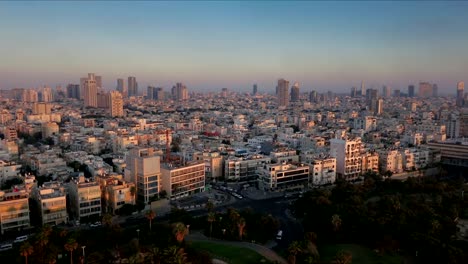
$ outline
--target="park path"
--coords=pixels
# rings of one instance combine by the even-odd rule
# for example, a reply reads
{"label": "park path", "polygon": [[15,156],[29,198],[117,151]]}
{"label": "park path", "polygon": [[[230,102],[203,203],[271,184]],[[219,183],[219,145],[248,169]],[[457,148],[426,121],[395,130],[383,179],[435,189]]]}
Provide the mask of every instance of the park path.
{"label": "park path", "polygon": [[186,238],[189,242],[190,241],[211,242],[212,243],[231,246],[247,248],[252,250],[258,253],[267,259],[271,261],[276,262],[282,264],[287,264],[287,261],[272,250],[264,246],[252,243],[245,242],[229,241],[221,240],[217,239],[209,238],[204,235],[200,233],[195,233],[189,234]]}

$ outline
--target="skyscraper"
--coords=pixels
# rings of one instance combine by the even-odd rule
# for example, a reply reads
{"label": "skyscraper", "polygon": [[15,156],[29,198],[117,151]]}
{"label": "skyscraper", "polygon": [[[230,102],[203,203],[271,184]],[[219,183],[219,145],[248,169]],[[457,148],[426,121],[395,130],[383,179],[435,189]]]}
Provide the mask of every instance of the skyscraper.
{"label": "skyscraper", "polygon": [[150,100],[154,100],[154,95],[156,87],[150,86],[149,87],[148,85],[147,90],[146,98]]}
{"label": "skyscraper", "polygon": [[365,96],[365,90],[366,92],[365,88],[365,84],[364,81],[361,81],[361,95],[364,96]]}
{"label": "skyscraper", "polygon": [[293,86],[291,88],[291,100],[292,102],[296,102],[299,101],[300,93],[299,83],[297,82],[295,82]]}
{"label": "skyscraper", "polygon": [[80,99],[80,85],[78,84],[68,84],[67,87],[67,97],[70,98]]}
{"label": "skyscraper", "polygon": [[289,91],[288,93],[289,87],[289,81],[288,81],[284,79],[280,79],[279,78],[277,87],[278,93],[277,98],[278,96],[278,106],[288,106],[289,104]]}
{"label": "skyscraper", "polygon": [[102,80],[102,76],[95,76],[96,84],[97,88],[99,89],[103,88]]}
{"label": "skyscraper", "polygon": [[351,86],[351,91],[350,96],[352,97],[356,97],[357,95],[357,88],[353,86],[352,88]]}
{"label": "skyscraper", "polygon": [[117,80],[117,86],[116,90],[120,92],[121,93],[123,98],[127,97],[127,91],[125,83],[125,80],[120,78],[118,79]]}
{"label": "skyscraper", "polygon": [[81,78],[80,79],[80,99],[83,100],[84,98],[84,97],[85,91],[84,93],[85,87],[85,82],[86,82],[88,78],[87,77],[83,77]]}
{"label": "skyscraper", "polygon": [[316,103],[317,101],[317,92],[315,91],[311,91],[309,94],[309,101],[312,103]]}
{"label": "skyscraper", "polygon": [[391,96],[391,88],[389,86],[385,85],[382,88],[382,96],[386,98],[392,97]]}
{"label": "skyscraper", "polygon": [[256,95],[257,95],[258,91],[258,89],[257,84],[254,84],[253,87],[253,93],[251,94]]}
{"label": "skyscraper", "polygon": [[420,82],[419,85],[418,97],[424,98],[428,98],[432,96],[433,94],[433,87],[430,83],[426,82]]}
{"label": "skyscraper", "polygon": [[184,84],[180,83],[176,83],[176,84],[172,89],[172,95],[175,100],[179,101],[184,100],[188,100],[188,92],[187,88]]}
{"label": "skyscraper", "polygon": [[433,84],[432,89],[432,95],[433,97],[437,97],[438,95],[438,86],[437,84]]}
{"label": "skyscraper", "polygon": [[413,85],[409,85],[408,88],[408,97],[412,97],[411,98],[415,96],[415,86]]}
{"label": "skyscraper", "polygon": [[96,107],[98,106],[97,99],[97,87],[94,73],[89,73],[87,79],[84,83],[84,106],[87,107]]}
{"label": "skyscraper", "polygon": [[120,117],[124,116],[123,105],[123,99],[121,93],[117,91],[111,91],[108,98],[109,98],[109,103],[110,113],[111,117]]}
{"label": "skyscraper", "polygon": [[128,76],[128,97],[135,96],[139,95],[138,94],[138,85],[136,81],[136,77],[134,77],[130,76],[129,78]]}
{"label": "skyscraper", "polygon": [[461,81],[457,83],[457,90],[456,101],[456,105],[460,107],[464,105],[464,83],[465,82]]}

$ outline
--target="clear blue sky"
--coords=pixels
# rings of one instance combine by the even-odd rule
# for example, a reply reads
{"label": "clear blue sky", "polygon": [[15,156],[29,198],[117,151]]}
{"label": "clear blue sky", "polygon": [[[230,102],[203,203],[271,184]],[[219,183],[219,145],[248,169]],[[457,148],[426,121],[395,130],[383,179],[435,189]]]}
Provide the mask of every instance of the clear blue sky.
{"label": "clear blue sky", "polygon": [[203,2],[113,2],[107,1],[53,2],[0,2],[0,88],[7,89],[15,87],[36,87],[43,84],[53,86],[57,84],[78,83],[80,78],[90,72],[102,75],[106,88],[114,89],[118,77],[136,76],[140,87],[145,89],[148,84],[169,87],[180,80],[193,90],[216,90],[225,87],[237,90],[251,90],[252,83],[258,83],[260,91],[273,91],[277,78],[285,78],[293,82],[298,81],[304,91],[319,90],[349,91],[350,86],[358,86],[361,80],[376,87],[385,84],[406,90],[407,85],[421,80],[439,83],[439,91],[454,93],[457,80],[468,80],[468,2],[403,1],[391,2],[366,1],[362,2],[287,2],[271,1],[253,2],[215,1]]}

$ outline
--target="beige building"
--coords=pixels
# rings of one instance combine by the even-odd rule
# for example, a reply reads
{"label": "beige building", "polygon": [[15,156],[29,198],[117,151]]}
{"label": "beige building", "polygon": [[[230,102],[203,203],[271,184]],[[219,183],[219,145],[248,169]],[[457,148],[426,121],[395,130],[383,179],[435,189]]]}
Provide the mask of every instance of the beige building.
{"label": "beige building", "polygon": [[60,183],[56,182],[46,182],[42,186],[38,188],[34,188],[32,192],[32,199],[37,203],[37,207],[40,214],[41,224],[44,225],[56,225],[68,222],[68,218],[66,202],[66,194],[65,189]]}
{"label": "beige building", "polygon": [[378,154],[374,152],[375,153],[364,153],[362,156],[362,168],[361,170],[363,174],[367,172],[371,172],[378,173],[379,171],[379,156]]}
{"label": "beige building", "polygon": [[42,132],[42,138],[48,138],[59,134],[59,126],[54,122],[49,122],[47,123],[43,123],[41,128]]}
{"label": "beige building", "polygon": [[[135,204],[136,189],[135,184],[133,183],[128,183],[122,180],[113,179],[109,179],[106,183],[105,189],[106,211],[111,213],[115,213],[117,211],[125,204]],[[132,188],[135,192],[132,196]]]}
{"label": "beige building", "polygon": [[84,82],[84,106],[87,107],[92,107],[96,108],[98,106],[97,95],[98,89],[97,91],[97,86],[94,73],[89,73],[87,78]]}
{"label": "beige building", "polygon": [[403,160],[402,156],[400,152],[396,150],[382,150],[378,152],[379,154],[379,167],[381,172],[383,173],[389,171],[393,173],[399,173],[403,171]]}
{"label": "beige building", "polygon": [[179,165],[175,163],[164,164],[161,168],[162,176],[162,189],[166,191],[168,196],[172,198],[177,197],[181,197],[186,196],[197,193],[203,192],[205,189],[205,166],[204,162],[200,161],[196,161],[185,164],[187,165]]}
{"label": "beige building", "polygon": [[101,215],[101,190],[99,184],[96,182],[91,182],[83,177],[85,176],[80,176],[77,181],[71,181],[68,186],[68,192],[70,200],[70,217],[73,217],[73,219],[81,221],[85,220],[90,221],[99,219]]}
{"label": "beige building", "polygon": [[222,177],[223,173],[223,158],[220,154],[219,152],[197,152],[199,153],[194,153],[193,158],[197,161],[204,161],[205,163],[205,174],[207,178],[215,179],[218,178]]}
{"label": "beige building", "polygon": [[0,225],[1,233],[4,234],[5,232],[10,230],[15,231],[21,230],[30,226],[30,222],[28,197],[28,193],[23,189],[17,189],[16,186],[13,190],[7,191],[0,191]]}
{"label": "beige building", "polygon": [[33,104],[32,113],[35,115],[51,114],[52,104],[44,102],[37,102]]}
{"label": "beige building", "polygon": [[309,173],[310,169],[307,164],[296,163],[284,164],[276,164],[266,164],[260,171],[259,185],[262,189],[271,191],[276,190],[284,190],[294,188],[303,188],[309,186]]}
{"label": "beige building", "polygon": [[147,204],[153,196],[158,196],[161,189],[161,181],[160,158],[155,152],[153,148],[139,148],[137,147],[130,150],[130,151],[126,158],[125,179],[126,181],[135,183],[136,187],[137,199]]}
{"label": "beige building", "polygon": [[289,104],[289,81],[288,81],[284,79],[279,79],[281,80],[278,80],[277,92],[278,102],[278,106],[286,106],[286,108]]}
{"label": "beige building", "polygon": [[111,91],[108,98],[109,98],[109,103],[110,113],[111,117],[122,117],[124,116],[123,103],[123,98],[121,93],[117,91]]}

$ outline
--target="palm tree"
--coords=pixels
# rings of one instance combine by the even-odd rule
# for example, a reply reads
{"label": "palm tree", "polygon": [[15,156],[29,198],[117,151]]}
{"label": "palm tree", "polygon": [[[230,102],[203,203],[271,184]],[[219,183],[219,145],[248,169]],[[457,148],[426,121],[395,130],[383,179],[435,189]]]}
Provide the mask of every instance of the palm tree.
{"label": "palm tree", "polygon": [[239,238],[241,241],[245,230],[246,222],[244,218],[240,218],[237,223],[238,230],[239,234]]}
{"label": "palm tree", "polygon": [[177,241],[180,243],[184,240],[185,235],[187,235],[188,231],[186,227],[183,223],[179,222],[177,223],[175,223],[173,229],[173,233]]}
{"label": "palm tree", "polygon": [[340,228],[342,223],[342,221],[339,215],[338,214],[334,214],[332,217],[331,221],[333,228],[333,229],[336,233]]}
{"label": "palm tree", "polygon": [[107,213],[105,214],[104,214],[102,218],[102,223],[105,225],[103,226],[110,227],[112,224],[112,215],[111,215]]}
{"label": "palm tree", "polygon": [[205,208],[209,211],[207,212],[212,212],[214,208],[214,206],[213,202],[209,201],[208,201],[205,206]]}
{"label": "palm tree", "polygon": [[168,248],[163,252],[163,256],[165,260],[165,263],[176,264],[187,264],[187,252],[186,254],[183,248],[179,248],[176,246],[172,246]]}
{"label": "palm tree", "polygon": [[65,250],[70,252],[70,263],[73,264],[73,251],[77,249],[78,245],[78,244],[75,239],[71,238],[70,238],[64,246]]}
{"label": "palm tree", "polygon": [[339,251],[332,262],[334,264],[351,264],[352,262],[352,256],[351,252],[347,251]]}
{"label": "palm tree", "polygon": [[157,247],[153,246],[148,251],[149,255],[148,255],[146,260],[144,261],[147,263],[160,264],[161,260],[162,254],[161,250]]}
{"label": "palm tree", "polygon": [[291,264],[295,264],[296,262],[296,258],[297,254],[301,252],[302,250],[300,243],[297,241],[293,241],[289,246],[287,251],[288,251],[289,256],[288,257],[288,262]]}
{"label": "palm tree", "polygon": [[20,248],[20,255],[24,257],[25,257],[25,264],[28,264],[28,256],[32,254],[33,252],[33,248],[30,244],[29,242],[26,242],[22,244]]}
{"label": "palm tree", "polygon": [[216,217],[214,213],[213,212],[209,212],[208,215],[207,220],[210,224],[210,238],[212,235],[212,225],[215,220],[216,222]]}
{"label": "palm tree", "polygon": [[152,230],[152,220],[156,217],[156,213],[152,210],[148,210],[145,215],[146,217],[149,221],[150,233]]}

